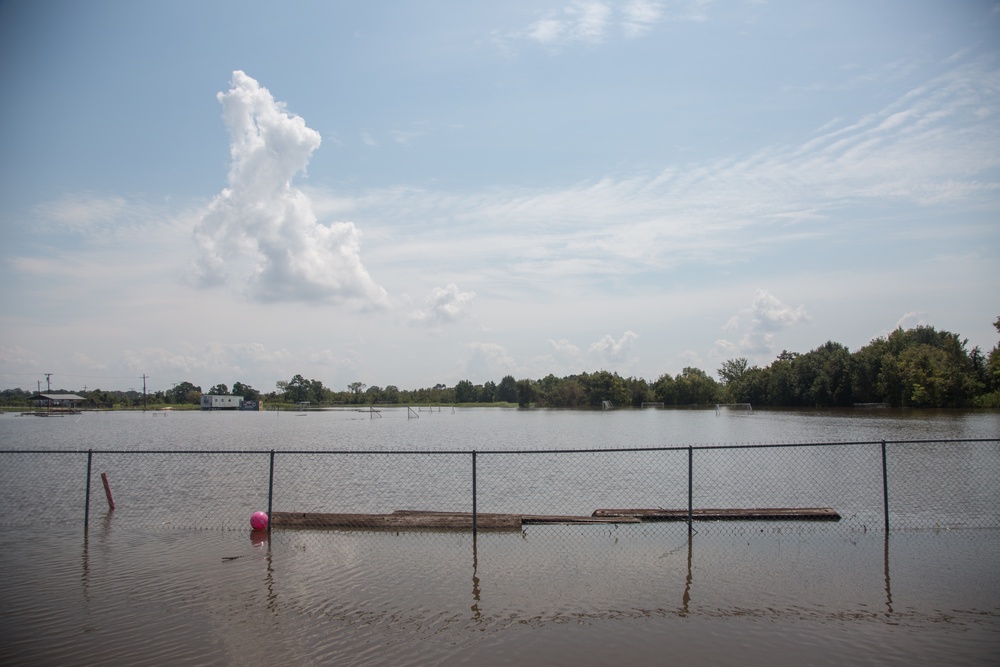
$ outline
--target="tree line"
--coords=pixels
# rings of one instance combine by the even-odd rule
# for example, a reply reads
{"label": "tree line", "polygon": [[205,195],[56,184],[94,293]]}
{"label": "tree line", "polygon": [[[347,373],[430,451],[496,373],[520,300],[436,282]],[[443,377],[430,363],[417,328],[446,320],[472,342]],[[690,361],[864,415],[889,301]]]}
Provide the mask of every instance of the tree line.
{"label": "tree line", "polygon": [[[750,366],[746,358],[727,359],[716,372],[718,380],[699,368],[687,367],[676,375],[664,374],[653,382],[604,370],[558,377],[551,374],[539,379],[504,377],[498,382],[476,384],[464,379],[451,388],[441,383],[429,388],[403,390],[394,385],[383,387],[353,381],[342,392],[325,386],[321,381],[298,375],[277,382],[273,391],[264,393],[237,380],[231,387],[220,383],[207,390],[209,394],[242,396],[248,400],[262,400],[269,404],[309,405],[444,404],[514,404],[524,407],[599,408],[607,401],[617,407],[639,407],[644,403],[655,402],[670,406],[708,405],[718,403],[749,403],[755,406],[796,407],[842,407],[857,404],[884,404],[895,407],[1000,407],[1000,342],[986,355],[977,347],[967,350],[967,339],[929,325],[905,330],[901,328],[853,352],[840,343],[830,341],[804,354],[782,351],[768,367]],[[135,407],[144,404],[199,405],[202,387],[183,381],[166,390],[144,396],[138,392],[109,392],[98,389],[78,393],[85,398],[84,407]],[[26,405],[33,392],[11,389],[0,392],[0,405]],[[1000,316],[993,324],[1000,334]]]}
{"label": "tree line", "polygon": [[[408,392],[391,385],[384,388],[353,382],[345,393],[330,390],[316,380],[306,380],[298,374],[291,381],[278,383],[278,393],[267,398],[292,402],[367,404],[481,404],[498,403],[557,408],[599,408],[607,401],[617,407],[638,407],[651,401],[670,406],[708,405],[718,403],[748,403],[759,406],[790,407],[843,407],[858,404],[883,404],[896,407],[1000,407],[1000,342],[986,355],[978,347],[967,349],[967,338],[928,325],[908,329],[899,328],[887,336],[877,338],[853,353],[844,345],[830,341],[806,353],[782,351],[768,367],[751,366],[745,357],[725,360],[714,377],[697,367],[686,367],[677,375],[664,374],[653,382],[604,370],[558,377],[552,374],[540,379],[504,377],[497,383],[474,384],[464,379],[451,388],[441,384]],[[1000,317],[993,324],[1000,334]]]}

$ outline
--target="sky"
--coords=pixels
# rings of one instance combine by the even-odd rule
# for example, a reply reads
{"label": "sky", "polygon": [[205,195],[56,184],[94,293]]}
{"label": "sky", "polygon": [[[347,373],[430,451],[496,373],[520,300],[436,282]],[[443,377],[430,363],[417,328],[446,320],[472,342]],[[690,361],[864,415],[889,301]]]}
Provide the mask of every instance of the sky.
{"label": "sky", "polygon": [[926,324],[958,334],[985,351],[996,345],[1000,295],[1000,3],[992,1],[567,0],[339,2],[5,0],[0,5],[0,388],[51,389],[140,389],[159,390],[187,381],[204,388],[241,381],[265,392],[298,374],[340,391],[353,382],[410,389],[606,370],[649,380],[697,366],[713,376],[724,360],[740,357],[765,367],[783,350],[804,353],[832,340],[856,350],[897,328]]}

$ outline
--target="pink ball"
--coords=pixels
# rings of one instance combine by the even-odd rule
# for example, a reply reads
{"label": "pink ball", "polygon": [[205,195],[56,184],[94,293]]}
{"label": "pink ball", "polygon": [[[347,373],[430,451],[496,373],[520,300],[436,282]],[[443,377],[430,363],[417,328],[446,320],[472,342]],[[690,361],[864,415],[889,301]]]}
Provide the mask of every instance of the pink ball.
{"label": "pink ball", "polygon": [[267,528],[268,524],[268,515],[264,512],[259,511],[252,514],[250,521],[251,527],[255,530],[262,530]]}

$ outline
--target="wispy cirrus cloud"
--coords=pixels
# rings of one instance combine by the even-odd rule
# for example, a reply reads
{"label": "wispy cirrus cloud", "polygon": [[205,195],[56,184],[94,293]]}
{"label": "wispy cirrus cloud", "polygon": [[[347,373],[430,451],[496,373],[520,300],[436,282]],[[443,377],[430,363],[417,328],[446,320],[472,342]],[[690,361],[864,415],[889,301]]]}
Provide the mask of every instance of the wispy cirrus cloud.
{"label": "wispy cirrus cloud", "polygon": [[664,16],[662,3],[649,0],[633,0],[624,5],[622,12],[621,27],[627,38],[636,38],[648,33]]}
{"label": "wispy cirrus cloud", "polygon": [[612,11],[609,5],[594,1],[579,1],[566,6],[559,12],[548,15],[527,27],[523,34],[525,38],[547,45],[576,41],[596,43],[603,40]]}
{"label": "wispy cirrus cloud", "polygon": [[502,36],[494,35],[494,41],[507,51],[513,42],[526,41],[550,47],[557,47],[576,43],[583,44],[600,44],[616,36],[623,36],[627,39],[634,39],[646,35],[659,23],[665,20],[678,21],[698,21],[707,19],[707,8],[710,3],[703,0],[694,0],[676,5],[668,12],[661,1],[653,0],[630,0],[624,3],[616,3],[597,0],[576,0],[557,10],[551,11],[519,30],[513,31]]}
{"label": "wispy cirrus cloud", "polygon": [[[547,285],[562,278],[594,280],[600,277],[634,275],[690,264],[732,264],[784,246],[830,235],[829,220],[848,225],[856,214],[847,212],[900,204],[921,207],[968,202],[968,206],[989,206],[1000,186],[995,171],[1000,165],[1000,137],[994,127],[1000,112],[1000,70],[990,59],[961,65],[913,89],[880,109],[855,120],[833,120],[798,143],[764,146],[753,152],[704,163],[666,166],[655,172],[615,175],[556,189],[492,188],[471,193],[455,193],[405,186],[368,192],[351,199],[351,210],[376,234],[393,234],[429,219],[442,222],[405,245],[379,249],[380,258],[416,268],[440,267],[443,251],[451,268],[473,267],[484,281],[503,275],[506,284]],[[973,224],[955,233],[977,233]],[[877,223],[865,221],[868,230],[878,231]]]}

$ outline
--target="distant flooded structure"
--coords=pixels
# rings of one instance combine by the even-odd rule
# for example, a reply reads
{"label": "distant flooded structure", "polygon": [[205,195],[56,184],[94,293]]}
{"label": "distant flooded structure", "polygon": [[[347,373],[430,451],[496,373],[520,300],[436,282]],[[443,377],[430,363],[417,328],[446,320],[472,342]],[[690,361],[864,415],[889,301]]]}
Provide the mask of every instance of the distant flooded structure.
{"label": "distant flooded structure", "polygon": [[209,394],[201,396],[200,406],[202,410],[243,410],[244,400],[243,396],[229,395],[215,395]]}
{"label": "distant flooded structure", "polygon": [[77,394],[71,393],[36,393],[29,398],[33,405],[37,411],[23,414],[31,414],[41,416],[48,416],[66,414],[75,414],[80,413],[80,406],[85,399]]}

